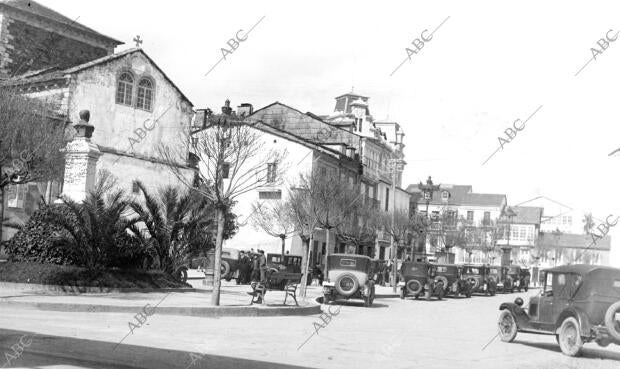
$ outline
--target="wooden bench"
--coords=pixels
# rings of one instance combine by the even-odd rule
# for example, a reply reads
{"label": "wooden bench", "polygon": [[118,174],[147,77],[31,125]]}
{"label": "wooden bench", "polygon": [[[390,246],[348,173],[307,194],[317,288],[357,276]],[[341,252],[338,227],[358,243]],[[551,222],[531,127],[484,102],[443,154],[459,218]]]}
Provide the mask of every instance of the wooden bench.
{"label": "wooden bench", "polygon": [[252,295],[251,304],[260,303],[264,304],[266,292],[270,290],[278,290],[286,292],[283,304],[286,305],[286,302],[289,296],[294,300],[296,306],[299,306],[296,298],[296,294],[298,286],[301,281],[301,273],[277,272],[268,272],[266,275],[266,283],[258,282],[252,282],[251,285],[253,291],[248,293]]}

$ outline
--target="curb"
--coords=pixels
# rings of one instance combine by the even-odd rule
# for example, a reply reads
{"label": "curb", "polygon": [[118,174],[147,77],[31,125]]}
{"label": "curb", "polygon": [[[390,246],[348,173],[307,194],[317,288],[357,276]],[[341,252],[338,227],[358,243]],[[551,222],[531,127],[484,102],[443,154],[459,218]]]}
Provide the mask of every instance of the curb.
{"label": "curb", "polygon": [[[265,307],[243,306],[221,307],[162,307],[160,306],[156,308],[158,314],[167,315],[202,317],[257,317],[280,316],[300,316],[321,314],[321,306],[317,305],[298,307],[291,305],[286,307]],[[72,312],[115,313],[134,313],[140,310],[141,306],[96,305],[94,304],[70,304],[38,302],[8,301],[4,301],[0,300],[0,306],[35,309],[49,311]]]}
{"label": "curb", "polygon": [[104,287],[84,286],[52,285],[28,283],[0,282],[0,289],[10,289],[23,291],[40,292],[56,292],[61,295],[87,294],[90,293],[129,293],[142,292],[146,293],[155,292],[175,292],[179,293],[186,292],[200,292],[193,288],[188,287],[186,288],[114,288]]}

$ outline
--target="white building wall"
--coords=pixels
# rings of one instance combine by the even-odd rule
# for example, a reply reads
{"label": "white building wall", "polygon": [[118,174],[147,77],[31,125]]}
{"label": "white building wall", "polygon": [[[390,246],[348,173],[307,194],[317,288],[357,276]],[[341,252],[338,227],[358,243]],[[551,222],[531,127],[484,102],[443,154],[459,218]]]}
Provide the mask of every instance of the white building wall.
{"label": "white building wall", "polygon": [[[231,240],[226,240],[223,246],[242,250],[261,249],[268,253],[279,253],[281,249],[281,239],[270,236],[260,229],[256,229],[252,224],[253,211],[252,205],[257,202],[266,203],[286,200],[288,196],[288,190],[292,184],[298,183],[300,175],[310,173],[314,162],[313,150],[300,144],[266,132],[261,132],[263,152],[266,153],[270,150],[285,150],[287,154],[283,163],[278,163],[279,167],[285,168],[284,177],[280,183],[274,186],[266,187],[245,193],[237,198],[233,211],[237,216],[240,225],[238,233]],[[286,240],[286,249],[295,254],[301,254],[301,243],[298,237],[292,236]],[[259,192],[262,190],[275,191],[279,190],[282,194],[281,200],[269,200],[259,199]],[[255,165],[255,163],[248,163],[248,167]]]}

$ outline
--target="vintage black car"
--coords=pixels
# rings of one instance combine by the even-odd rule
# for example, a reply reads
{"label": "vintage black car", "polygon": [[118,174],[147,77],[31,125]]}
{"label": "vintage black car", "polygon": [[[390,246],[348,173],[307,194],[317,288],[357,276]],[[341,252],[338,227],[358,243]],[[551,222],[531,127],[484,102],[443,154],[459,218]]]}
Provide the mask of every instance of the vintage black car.
{"label": "vintage black car", "polygon": [[489,286],[494,283],[496,286],[496,291],[506,293],[510,292],[510,293],[514,292],[514,285],[513,278],[509,274],[509,267],[505,266],[488,266],[488,270],[487,279]]}
{"label": "vintage black car", "polygon": [[471,284],[463,278],[463,266],[452,264],[436,264],[436,274],[435,281],[441,280],[444,286],[444,295],[452,295],[458,297],[462,295],[467,297],[471,297],[472,291]]}
{"label": "vintage black car", "polygon": [[445,277],[437,279],[436,272],[437,266],[427,262],[403,262],[401,266],[400,273],[403,279],[398,284],[400,291],[400,298],[403,299],[407,296],[411,295],[417,299],[421,296],[424,296],[426,300],[430,300],[431,296],[436,296],[440,301],[443,297],[445,292],[444,285]]}
{"label": "vintage black car", "polygon": [[[240,250],[228,248],[223,248],[221,255],[221,263],[220,267],[221,271],[221,278],[229,281],[234,278],[238,278],[240,259]],[[198,270],[207,274],[213,274],[215,259],[215,250],[209,250],[206,257],[194,259],[189,266],[197,266]]]}
{"label": "vintage black car", "polygon": [[491,274],[489,266],[469,264],[471,265],[463,265],[463,278],[471,284],[472,288],[472,293],[482,293],[485,295],[489,295],[493,296],[496,294],[497,286],[497,277],[491,278]]}
{"label": "vintage black car", "polygon": [[512,303],[504,303],[500,305],[499,327],[501,339],[505,342],[511,342],[515,339],[517,332],[522,332],[555,335],[563,353],[570,356],[580,355],[583,344],[592,341],[604,347],[611,343],[620,344],[620,269],[616,268],[592,265],[566,265],[542,271],[544,275],[544,286],[539,295],[531,298],[527,306],[523,308],[523,300],[518,298]]}
{"label": "vintage black car", "polygon": [[301,272],[302,256],[284,254],[286,255],[268,253],[266,259],[267,272],[266,276],[271,288],[283,290],[287,284],[293,279],[301,278]]}
{"label": "vintage black car", "polygon": [[367,256],[351,254],[332,254],[327,257],[328,261],[328,271],[327,280],[323,282],[323,287],[324,303],[328,304],[333,301],[340,299],[362,299],[366,307],[371,307],[375,296],[375,288],[372,273],[371,259]]}
{"label": "vintage black car", "polygon": [[508,275],[512,278],[513,284],[513,292],[515,289],[520,293],[522,289],[527,292],[529,288],[530,276],[529,269],[518,266],[512,266],[509,268]]}

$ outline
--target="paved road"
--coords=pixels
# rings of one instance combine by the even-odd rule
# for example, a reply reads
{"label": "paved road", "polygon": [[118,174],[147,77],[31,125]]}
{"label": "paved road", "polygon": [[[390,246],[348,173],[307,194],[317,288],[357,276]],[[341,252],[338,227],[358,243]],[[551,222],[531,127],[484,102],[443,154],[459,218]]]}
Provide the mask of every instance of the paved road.
{"label": "paved road", "polygon": [[[9,367],[54,367],[58,365],[91,368],[107,367],[93,362],[107,362],[110,368],[119,366],[151,368],[281,368],[303,367],[322,368],[477,368],[559,368],[608,369],[620,367],[620,346],[603,348],[588,343],[583,358],[570,358],[562,355],[552,336],[519,334],[515,343],[507,344],[495,338],[484,351],[484,346],[495,337],[499,303],[527,293],[518,294],[431,301],[402,300],[395,298],[377,299],[372,309],[353,303],[346,304],[327,326],[315,332],[315,322],[321,322],[318,317],[206,318],[152,315],[144,325],[130,333],[128,322],[133,318],[131,314],[101,313],[69,313],[16,309],[3,309],[0,316],[0,327],[16,331],[1,330],[0,353],[10,352],[8,348],[20,339],[20,331],[36,332],[45,335],[34,337],[32,345]],[[200,361],[196,355],[193,366],[191,352],[204,355]],[[80,357],[84,360],[71,361],[65,357]],[[114,350],[117,343],[129,333],[128,337]],[[319,289],[315,287],[312,292],[318,295]],[[302,348],[297,347],[311,337]]]}

